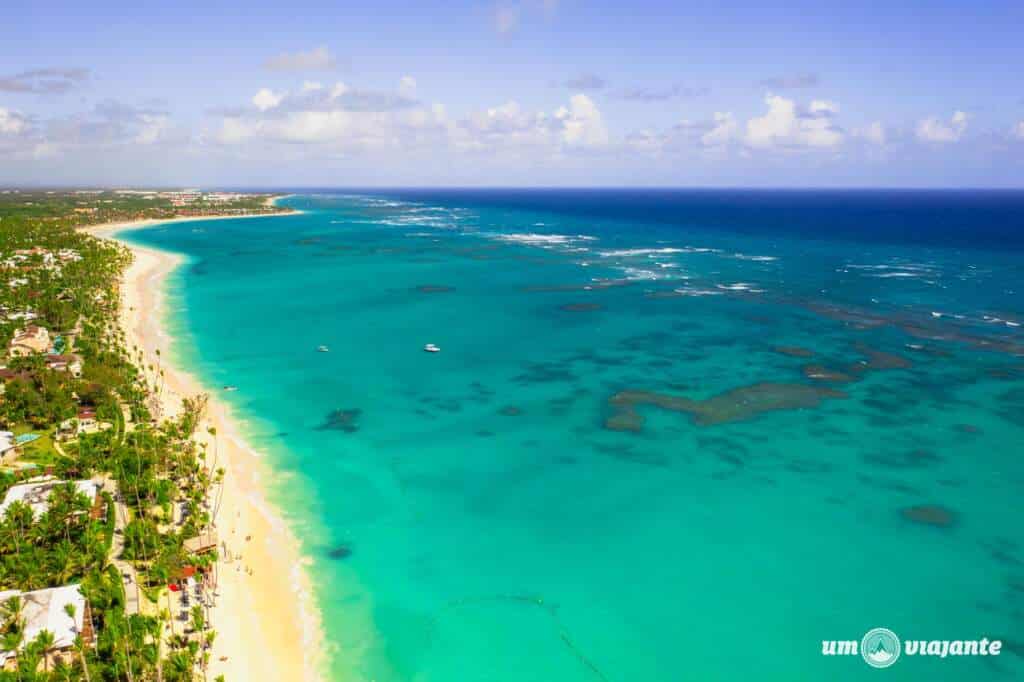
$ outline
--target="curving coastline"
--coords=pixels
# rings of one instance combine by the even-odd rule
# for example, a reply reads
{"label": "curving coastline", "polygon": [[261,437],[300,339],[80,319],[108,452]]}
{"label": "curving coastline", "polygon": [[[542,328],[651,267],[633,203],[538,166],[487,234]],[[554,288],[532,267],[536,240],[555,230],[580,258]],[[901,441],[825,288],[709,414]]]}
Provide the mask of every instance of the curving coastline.
{"label": "curving coastline", "polygon": [[[245,442],[227,404],[216,399],[216,393],[168,357],[172,339],[164,327],[166,278],[185,260],[181,255],[142,247],[118,238],[121,231],[178,222],[245,217],[272,217],[279,215],[194,217],[168,220],[149,220],[93,226],[85,229],[92,235],[121,242],[133,252],[133,261],[122,278],[120,320],[129,348],[142,350],[146,374],[163,371],[162,389],[158,397],[163,416],[174,416],[181,408],[182,398],[205,393],[209,396],[204,423],[198,430],[198,441],[207,443],[208,452],[218,451],[218,464],[226,469],[224,488],[218,519],[221,555],[218,567],[218,600],[211,619],[217,632],[207,673],[211,680],[222,674],[228,680],[318,680],[323,678],[323,638],[320,620],[297,538],[268,499],[265,482],[272,473],[264,457]],[[208,434],[210,427],[216,430],[216,439]]]}

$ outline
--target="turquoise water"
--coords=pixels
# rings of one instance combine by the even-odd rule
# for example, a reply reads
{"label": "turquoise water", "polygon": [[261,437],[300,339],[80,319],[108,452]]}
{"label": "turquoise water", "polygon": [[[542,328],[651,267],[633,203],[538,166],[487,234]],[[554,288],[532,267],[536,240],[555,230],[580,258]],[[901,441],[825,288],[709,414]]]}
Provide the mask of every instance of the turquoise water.
{"label": "turquoise water", "polygon": [[[271,491],[305,545],[330,647],[332,680],[437,681],[909,680],[1008,680],[1024,678],[1024,539],[1021,510],[1024,457],[1024,308],[1019,299],[1024,263],[1020,244],[1024,200],[1019,197],[836,195],[493,193],[306,194],[285,202],[307,213],[287,217],[182,223],[128,233],[132,241],[189,255],[167,285],[176,356],[207,383],[239,411],[252,443],[268,453],[278,476]],[[856,657],[822,657],[822,639],[856,640],[874,626],[914,639],[1005,639],[999,658],[924,659],[906,657],[882,673]],[[958,221],[987,220],[988,232],[974,225],[976,249]]]}

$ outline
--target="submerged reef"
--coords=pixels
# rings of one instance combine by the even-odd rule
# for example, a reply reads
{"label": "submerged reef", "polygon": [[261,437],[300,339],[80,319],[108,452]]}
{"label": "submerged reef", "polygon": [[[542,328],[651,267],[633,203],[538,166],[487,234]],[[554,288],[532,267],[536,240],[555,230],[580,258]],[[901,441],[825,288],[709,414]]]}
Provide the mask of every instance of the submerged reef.
{"label": "submerged reef", "polygon": [[728,391],[704,400],[695,400],[651,391],[627,390],[615,394],[608,401],[613,413],[605,420],[605,428],[617,431],[641,431],[645,419],[636,409],[642,405],[651,405],[668,411],[689,413],[694,424],[705,426],[747,420],[765,412],[816,407],[825,399],[846,397],[845,393],[832,389],[802,384],[770,383],[759,383]]}
{"label": "submerged reef", "polygon": [[857,343],[854,347],[855,351],[869,359],[861,363],[865,368],[882,370],[889,369],[902,369],[912,367],[911,361],[899,355],[878,350],[861,343]]}
{"label": "submerged reef", "polygon": [[901,514],[904,519],[915,522],[920,524],[938,527],[950,527],[955,523],[956,517],[954,512],[946,508],[939,505],[919,505],[902,509]]}
{"label": "submerged reef", "polygon": [[353,551],[351,547],[347,545],[340,545],[333,548],[328,551],[328,557],[335,560],[343,560],[349,558],[352,554]]}
{"label": "submerged reef", "polygon": [[840,371],[828,368],[822,365],[805,365],[802,370],[804,376],[810,379],[836,383],[846,383],[856,380],[856,377]]}
{"label": "submerged reef", "polygon": [[346,433],[353,433],[359,430],[357,421],[363,410],[356,408],[351,409],[337,409],[330,412],[322,423],[317,428],[317,430],[335,430],[342,431]]}
{"label": "submerged reef", "polygon": [[775,346],[772,350],[777,353],[791,357],[806,358],[814,356],[814,352],[805,348],[793,346]]}
{"label": "submerged reef", "polygon": [[601,310],[603,306],[595,303],[570,303],[559,306],[559,310],[570,312],[587,312]]}

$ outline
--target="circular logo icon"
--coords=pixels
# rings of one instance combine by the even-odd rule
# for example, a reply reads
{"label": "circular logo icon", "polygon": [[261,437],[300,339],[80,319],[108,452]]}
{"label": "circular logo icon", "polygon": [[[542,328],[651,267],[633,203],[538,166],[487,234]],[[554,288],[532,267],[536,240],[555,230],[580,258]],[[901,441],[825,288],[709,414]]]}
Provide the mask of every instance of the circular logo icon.
{"label": "circular logo icon", "polygon": [[860,645],[861,655],[867,664],[876,668],[886,668],[894,664],[898,659],[901,653],[901,642],[897,635],[889,629],[883,628],[874,628],[865,634]]}

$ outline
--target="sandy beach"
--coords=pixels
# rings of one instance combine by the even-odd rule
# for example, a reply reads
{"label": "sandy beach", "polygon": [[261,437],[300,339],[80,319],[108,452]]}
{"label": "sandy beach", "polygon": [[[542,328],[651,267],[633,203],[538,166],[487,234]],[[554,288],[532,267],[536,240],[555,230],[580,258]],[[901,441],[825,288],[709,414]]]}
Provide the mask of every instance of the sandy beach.
{"label": "sandy beach", "polygon": [[[315,607],[296,538],[266,498],[264,482],[271,474],[264,459],[243,441],[226,405],[187,371],[167,363],[171,338],[163,331],[163,281],[183,259],[174,254],[129,245],[135,259],[124,275],[120,316],[129,350],[142,349],[146,365],[163,369],[164,383],[159,397],[163,416],[174,416],[180,411],[182,398],[206,393],[210,396],[204,422],[199,429],[199,442],[208,442],[208,453],[216,447],[207,429],[215,428],[218,465],[226,469],[222,502],[216,525],[227,552],[221,549],[218,570],[217,604],[212,614],[212,626],[217,632],[207,678],[223,675],[230,682],[257,680],[320,680],[322,639],[319,615]],[[109,239],[123,229],[174,222],[152,220],[89,227],[88,233]],[[205,220],[211,218],[188,218],[179,220]]]}

